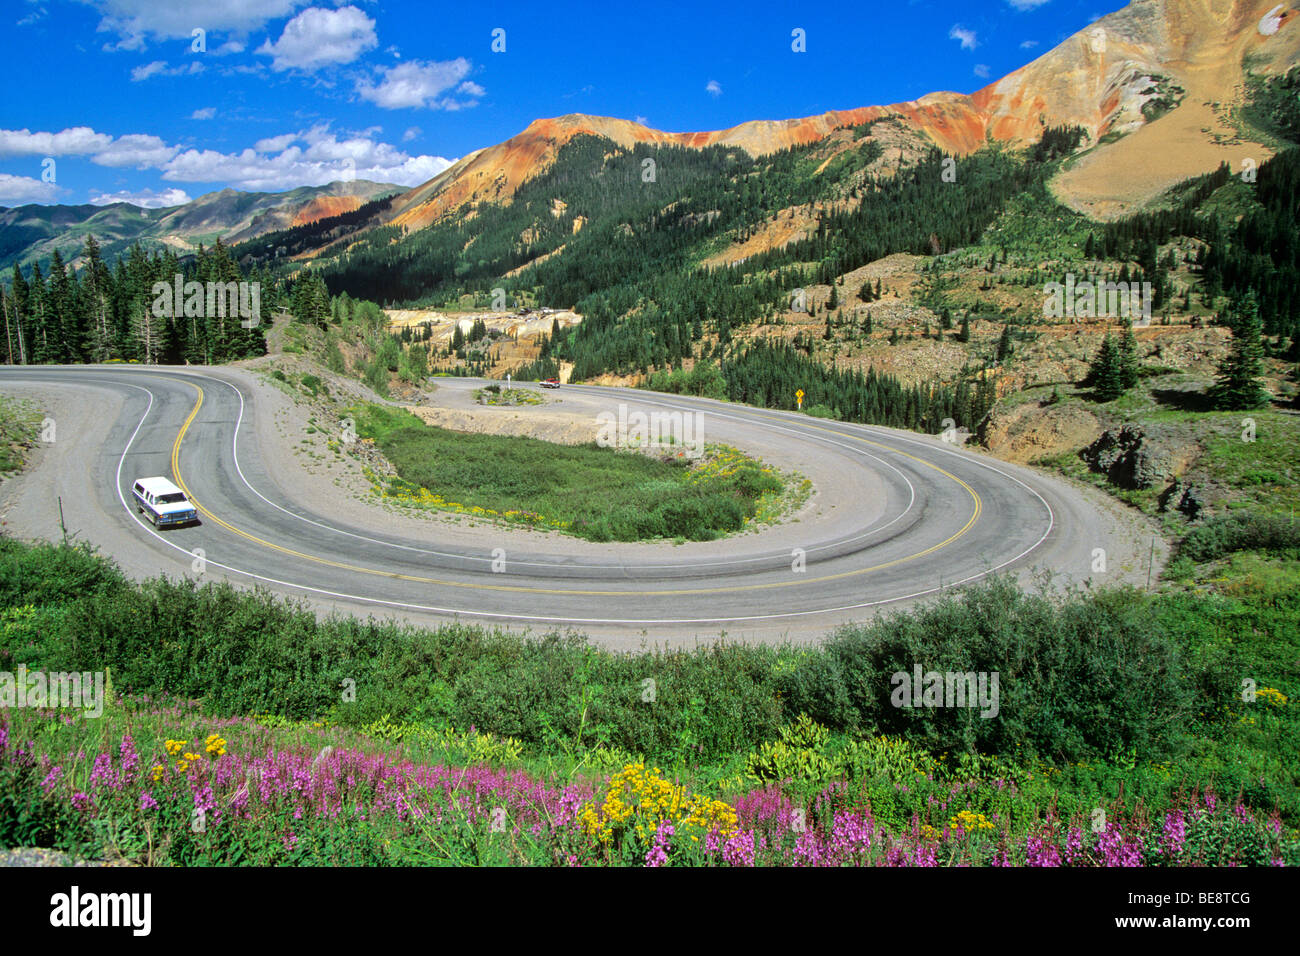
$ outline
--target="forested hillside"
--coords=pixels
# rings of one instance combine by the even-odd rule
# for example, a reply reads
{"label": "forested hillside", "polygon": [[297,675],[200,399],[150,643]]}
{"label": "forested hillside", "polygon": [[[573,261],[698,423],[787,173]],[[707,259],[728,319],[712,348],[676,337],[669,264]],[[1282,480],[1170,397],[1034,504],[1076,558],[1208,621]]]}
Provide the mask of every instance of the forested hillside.
{"label": "forested hillside", "polygon": [[[262,272],[243,273],[219,240],[211,251],[202,249],[183,263],[172,252],[147,254],[138,245],[110,266],[103,258],[93,236],[87,239],[80,271],[69,270],[56,249],[47,274],[35,263],[27,275],[15,264],[9,288],[0,287],[0,312],[3,316],[5,336],[3,356],[7,364],[33,364],[126,361],[167,364],[212,364],[265,353],[264,328],[277,293],[275,280]],[[206,297],[200,314],[173,316],[155,314],[155,282],[174,288],[177,275],[185,283],[261,282],[261,315],[255,323],[238,315],[208,313]]]}
{"label": "forested hillside", "polygon": [[[416,308],[496,300],[576,311],[582,323],[543,335],[536,361],[510,369],[518,379],[554,375],[564,363],[573,382],[611,374],[676,390],[696,389],[755,404],[792,408],[801,387],[809,405],[841,418],[938,431],[946,419],[974,429],[998,398],[996,383],[1021,340],[1032,341],[1043,322],[1040,290],[1069,271],[1150,285],[1161,323],[1180,311],[1191,323],[1220,321],[1252,289],[1271,355],[1300,359],[1298,203],[1300,152],[1287,148],[1247,176],[1226,167],[1178,186],[1146,212],[1106,224],[1090,222],[1049,197],[1045,184],[1092,143],[1079,127],[1045,128],[1037,144],[1017,151],[995,143],[964,157],[944,156],[886,116],[811,143],[757,157],[733,147],[622,146],[601,137],[579,134],[559,149],[554,163],[525,182],[507,202],[483,202],[414,232],[373,224],[390,202],[383,198],[348,213],[185,258],[135,248],[112,264],[90,237],[75,275],[56,254],[47,268],[17,269],[1,294],[7,334],[4,359],[12,363],[97,361],[216,362],[261,353],[262,331],[218,318],[160,319],[148,313],[156,281],[261,281],[264,312],[281,302],[300,320],[329,332],[350,300]],[[852,357],[878,338],[871,311],[883,297],[909,306],[910,323],[886,325],[889,346],[916,338],[964,347],[932,372],[902,378]],[[367,376],[381,387],[385,368],[488,371],[483,335],[438,348],[417,335],[418,361],[403,361],[414,340],[407,329],[390,345],[370,338]],[[1300,124],[1294,74],[1255,84],[1248,116],[1281,142]],[[881,280],[845,284],[845,277],[898,253],[916,258],[918,282],[882,292]],[[997,346],[971,332],[975,322],[996,324]],[[953,292],[972,272],[981,277],[974,295]]]}

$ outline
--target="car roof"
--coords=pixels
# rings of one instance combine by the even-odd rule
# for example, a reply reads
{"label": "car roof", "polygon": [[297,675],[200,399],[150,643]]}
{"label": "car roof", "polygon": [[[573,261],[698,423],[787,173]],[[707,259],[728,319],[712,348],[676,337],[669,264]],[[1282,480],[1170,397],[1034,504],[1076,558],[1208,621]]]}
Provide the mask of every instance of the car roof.
{"label": "car roof", "polygon": [[172,494],[184,494],[181,490],[167,478],[159,476],[137,479],[136,483],[146,491],[155,495]]}

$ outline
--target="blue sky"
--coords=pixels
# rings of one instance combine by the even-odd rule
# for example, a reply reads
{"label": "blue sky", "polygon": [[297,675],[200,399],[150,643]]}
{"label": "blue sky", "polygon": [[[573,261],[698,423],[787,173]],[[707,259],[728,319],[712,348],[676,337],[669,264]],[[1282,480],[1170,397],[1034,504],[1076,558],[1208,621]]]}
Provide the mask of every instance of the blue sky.
{"label": "blue sky", "polygon": [[[513,136],[535,118],[579,112],[627,118],[669,131],[722,129],[753,119],[782,119],[913,99],[936,90],[974,91],[1023,65],[1123,3],[1112,0],[985,0],[981,2],[727,3],[612,2],[442,3],[402,0],[0,0],[0,71],[6,93],[0,111],[0,205],[129,201],[155,206],[176,204],[224,187],[274,191],[356,177],[413,186],[430,178],[458,157]],[[805,52],[792,50],[795,29],[804,31]]]}

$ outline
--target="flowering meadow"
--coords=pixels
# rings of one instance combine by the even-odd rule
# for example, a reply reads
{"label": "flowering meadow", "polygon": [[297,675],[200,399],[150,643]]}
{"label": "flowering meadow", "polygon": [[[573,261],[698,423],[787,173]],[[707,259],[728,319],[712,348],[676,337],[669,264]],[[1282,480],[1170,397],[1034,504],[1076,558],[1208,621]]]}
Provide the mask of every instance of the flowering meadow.
{"label": "flowering meadow", "polygon": [[[611,653],[574,634],[522,635],[458,623],[427,630],[374,619],[328,618],[264,592],[160,578],[138,584],[84,545],[27,545],[0,535],[0,673],[101,671],[126,694],[106,691],[104,716],[0,705],[0,847],[55,847],[94,858],[153,864],[650,864],[1291,865],[1297,861],[1300,779],[1295,743],[1300,730],[1300,577],[1261,578],[1249,595],[1198,597],[1099,590],[1055,603],[998,578],[914,610],[841,629],[817,647],[753,645],[720,640],[689,649]],[[888,675],[926,661],[1002,676],[998,717],[986,720],[970,709],[891,707]]]}
{"label": "flowering meadow", "polygon": [[[874,776],[832,781],[812,794],[795,781],[723,785],[721,798],[700,792],[690,778],[634,759],[608,775],[528,767],[509,757],[512,747],[474,730],[432,734],[443,759],[413,756],[414,749],[320,722],[205,717],[196,704],[119,698],[99,720],[54,710],[0,712],[0,846],[50,845],[82,856],[147,865],[412,865],[1021,866],[1294,865],[1300,862],[1300,833],[1210,790],[1188,792],[1161,813],[1117,804],[1071,819],[1022,812],[1018,784],[1004,779],[962,779],[935,764],[882,766]],[[501,755],[501,761],[457,762],[472,752]],[[883,739],[877,751],[918,753]]]}

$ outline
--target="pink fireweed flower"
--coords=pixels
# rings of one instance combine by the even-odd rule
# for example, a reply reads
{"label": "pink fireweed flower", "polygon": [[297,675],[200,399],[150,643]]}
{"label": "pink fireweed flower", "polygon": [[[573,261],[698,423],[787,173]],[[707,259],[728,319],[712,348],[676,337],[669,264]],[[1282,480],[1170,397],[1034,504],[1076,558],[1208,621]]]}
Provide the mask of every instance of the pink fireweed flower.
{"label": "pink fireweed flower", "polygon": [[54,765],[42,782],[42,786],[47,794],[58,782],[62,777],[62,769],[59,765]]}
{"label": "pink fireweed flower", "polygon": [[755,834],[751,831],[739,830],[727,839],[723,847],[723,859],[726,864],[736,866],[752,867],[755,862]]}
{"label": "pink fireweed flower", "polygon": [[110,753],[102,753],[96,757],[90,779],[89,784],[92,789],[105,784],[111,785],[115,783],[112,767],[112,759]]}
{"label": "pink fireweed flower", "polygon": [[1182,852],[1185,844],[1186,824],[1184,816],[1181,810],[1172,810],[1166,814],[1162,832],[1161,844],[1163,852],[1170,857],[1178,857]]}
{"label": "pink fireweed flower", "polygon": [[1026,838],[1026,866],[1035,867],[1061,867],[1061,856],[1060,851],[1050,837],[1031,837]]}
{"label": "pink fireweed flower", "polygon": [[132,736],[128,734],[123,736],[119,749],[122,779],[124,783],[131,783],[135,781],[140,761],[140,757],[136,751]]}
{"label": "pink fireweed flower", "polygon": [[675,832],[675,828],[671,822],[666,820],[661,822],[656,832],[653,844],[643,857],[646,867],[659,867],[668,862],[668,854],[671,844],[671,839]]}

